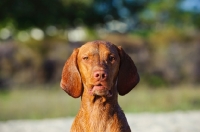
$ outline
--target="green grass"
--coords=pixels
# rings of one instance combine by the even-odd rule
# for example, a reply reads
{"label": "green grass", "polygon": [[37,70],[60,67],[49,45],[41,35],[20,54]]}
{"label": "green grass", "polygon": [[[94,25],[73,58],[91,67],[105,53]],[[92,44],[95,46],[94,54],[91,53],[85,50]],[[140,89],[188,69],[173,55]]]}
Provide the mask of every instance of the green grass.
{"label": "green grass", "polygon": [[[54,86],[44,87],[40,86],[39,88],[30,88],[24,89],[17,88],[13,90],[2,92],[0,92],[0,120],[23,119],[32,119],[51,118],[73,116],[75,116],[80,106],[80,99],[75,99],[71,97],[59,88],[59,84],[58,86]],[[191,110],[200,110],[200,86],[186,86],[181,86],[174,88],[147,89],[147,86],[138,86],[128,94],[124,96],[119,96],[119,101],[120,105],[124,111],[128,113],[135,112],[135,113],[142,112],[165,112],[179,110],[184,110],[182,111]]]}
{"label": "green grass", "polygon": [[185,86],[178,86],[180,87],[154,89],[140,88],[135,88],[137,89],[131,91],[131,94],[127,94],[126,97],[120,97],[119,102],[126,113],[127,112],[166,112],[180,110],[184,111],[189,110],[200,110],[200,88],[196,86],[197,87]]}

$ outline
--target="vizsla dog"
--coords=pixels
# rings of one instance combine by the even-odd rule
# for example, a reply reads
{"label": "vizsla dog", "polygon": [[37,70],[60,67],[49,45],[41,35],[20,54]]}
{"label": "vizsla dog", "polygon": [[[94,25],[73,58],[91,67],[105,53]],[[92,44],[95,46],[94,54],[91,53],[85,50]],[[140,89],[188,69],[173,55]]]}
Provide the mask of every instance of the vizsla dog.
{"label": "vizsla dog", "polygon": [[118,103],[118,95],[124,95],[131,91],[136,85],[139,81],[139,76],[136,68],[132,60],[124,51],[121,47],[118,47],[113,44],[109,42],[103,41],[93,41],[85,44],[79,48],[74,50],[72,54],[67,61],[64,66],[60,85],[64,91],[68,93],[71,97],[77,98],[81,96],[81,106],[79,111],[75,119],[71,128],[71,132],[129,132],[131,131],[126,118]]}

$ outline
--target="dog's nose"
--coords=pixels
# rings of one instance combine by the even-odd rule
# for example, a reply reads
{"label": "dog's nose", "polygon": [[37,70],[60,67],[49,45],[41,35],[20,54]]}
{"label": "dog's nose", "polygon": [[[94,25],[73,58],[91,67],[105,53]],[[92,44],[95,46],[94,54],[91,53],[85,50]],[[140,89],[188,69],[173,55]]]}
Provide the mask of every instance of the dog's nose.
{"label": "dog's nose", "polygon": [[98,80],[105,80],[107,77],[107,73],[104,71],[98,71],[94,72],[94,78]]}

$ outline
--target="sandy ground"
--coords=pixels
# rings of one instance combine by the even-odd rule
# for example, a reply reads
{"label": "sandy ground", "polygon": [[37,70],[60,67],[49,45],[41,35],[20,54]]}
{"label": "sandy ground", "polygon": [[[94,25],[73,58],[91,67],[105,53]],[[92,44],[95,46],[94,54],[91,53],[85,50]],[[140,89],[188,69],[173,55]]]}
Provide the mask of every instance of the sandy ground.
{"label": "sandy ground", "polygon": [[[176,111],[178,112],[164,113],[160,113],[154,114],[150,113],[132,114],[126,114],[129,124],[131,128],[132,132],[200,132],[200,111],[192,111],[186,112]],[[13,120],[4,122],[0,122],[0,132],[69,132],[71,124],[72,124],[73,118],[60,118],[59,119],[55,119],[33,120]]]}

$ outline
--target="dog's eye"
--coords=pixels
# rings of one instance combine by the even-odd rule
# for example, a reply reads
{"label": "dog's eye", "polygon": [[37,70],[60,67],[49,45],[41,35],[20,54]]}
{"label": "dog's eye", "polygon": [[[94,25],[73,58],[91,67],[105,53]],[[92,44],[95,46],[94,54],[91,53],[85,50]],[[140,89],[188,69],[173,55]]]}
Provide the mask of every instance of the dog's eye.
{"label": "dog's eye", "polygon": [[84,59],[82,60],[88,60],[88,57],[86,56],[82,58]]}
{"label": "dog's eye", "polygon": [[114,56],[110,56],[109,59],[110,61],[114,61],[115,59],[115,57]]}

